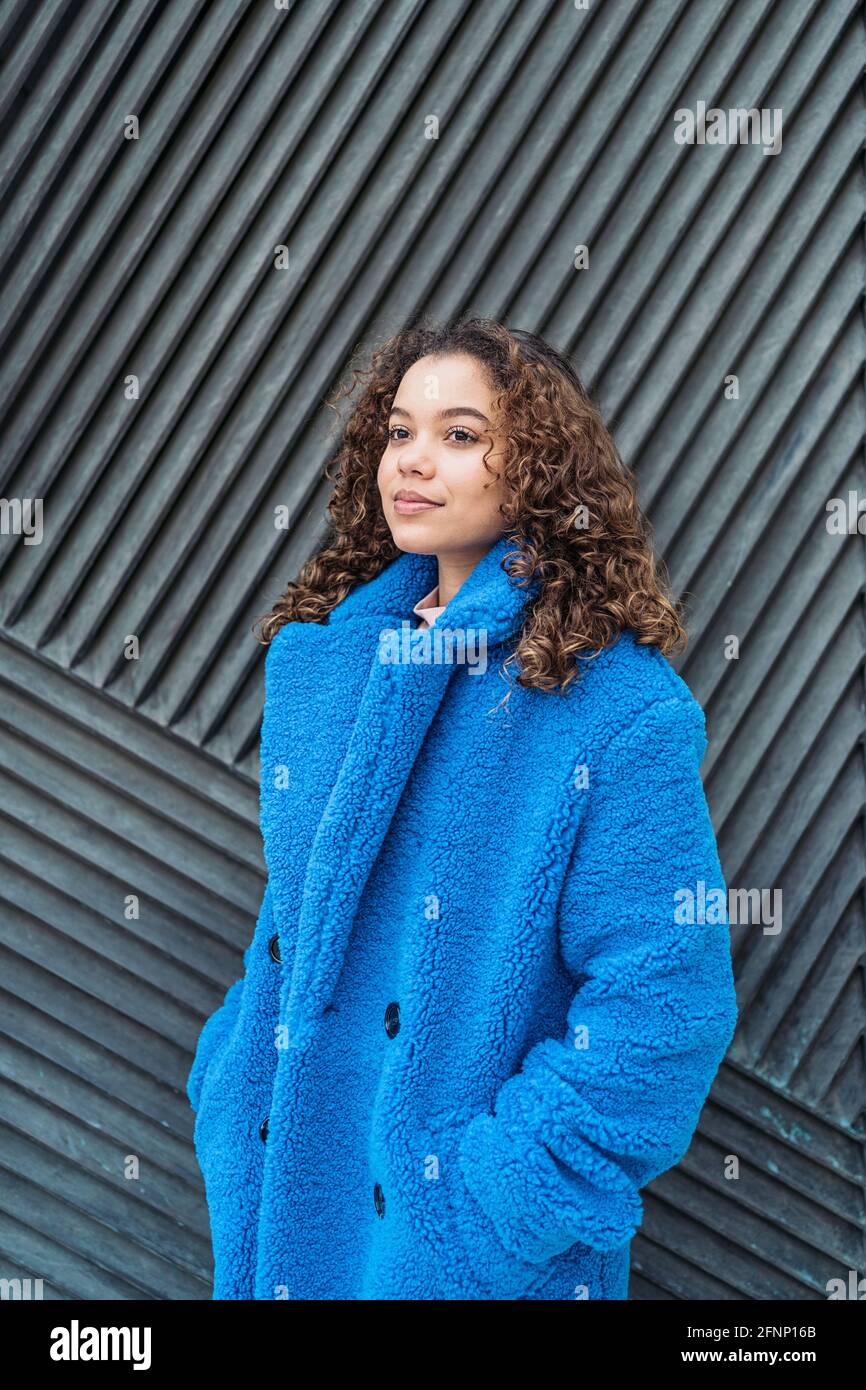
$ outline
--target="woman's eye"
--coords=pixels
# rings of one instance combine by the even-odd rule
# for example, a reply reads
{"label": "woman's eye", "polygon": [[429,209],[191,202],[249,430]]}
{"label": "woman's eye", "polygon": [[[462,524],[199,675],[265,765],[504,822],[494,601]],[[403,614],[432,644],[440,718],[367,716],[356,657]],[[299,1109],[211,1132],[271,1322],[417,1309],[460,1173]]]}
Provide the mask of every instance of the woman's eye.
{"label": "woman's eye", "polygon": [[[448,431],[447,437],[452,438],[459,444],[469,444],[477,442],[478,436],[465,427],[455,426]],[[387,431],[387,437],[391,440],[403,439],[409,436],[409,431],[405,426],[390,426]]]}

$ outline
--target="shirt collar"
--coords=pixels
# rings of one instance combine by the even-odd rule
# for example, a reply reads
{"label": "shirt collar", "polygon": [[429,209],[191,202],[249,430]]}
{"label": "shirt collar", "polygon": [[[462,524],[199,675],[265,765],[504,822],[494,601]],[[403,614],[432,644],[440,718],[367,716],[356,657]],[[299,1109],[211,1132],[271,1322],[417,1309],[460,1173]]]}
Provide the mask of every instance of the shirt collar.
{"label": "shirt collar", "polygon": [[431,626],[444,610],[445,605],[441,605],[438,600],[438,584],[415,605],[412,612]]}

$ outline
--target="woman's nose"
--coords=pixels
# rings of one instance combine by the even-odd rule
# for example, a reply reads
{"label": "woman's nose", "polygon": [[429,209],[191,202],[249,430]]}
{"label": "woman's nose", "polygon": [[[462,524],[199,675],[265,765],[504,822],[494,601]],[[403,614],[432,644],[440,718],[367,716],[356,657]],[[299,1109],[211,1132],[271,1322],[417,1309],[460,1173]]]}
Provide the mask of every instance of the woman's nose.
{"label": "woman's nose", "polygon": [[430,474],[434,469],[434,465],[425,450],[416,448],[413,453],[409,453],[404,449],[401,453],[398,463],[398,471],[407,472]]}

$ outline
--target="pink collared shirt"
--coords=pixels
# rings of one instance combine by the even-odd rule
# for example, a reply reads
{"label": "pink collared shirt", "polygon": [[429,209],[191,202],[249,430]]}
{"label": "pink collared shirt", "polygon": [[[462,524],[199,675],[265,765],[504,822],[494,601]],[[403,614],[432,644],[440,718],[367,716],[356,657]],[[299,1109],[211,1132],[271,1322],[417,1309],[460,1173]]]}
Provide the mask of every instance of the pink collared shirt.
{"label": "pink collared shirt", "polygon": [[445,605],[438,605],[438,584],[414,606],[413,612],[420,620],[418,630],[432,627],[439,616],[444,610]]}

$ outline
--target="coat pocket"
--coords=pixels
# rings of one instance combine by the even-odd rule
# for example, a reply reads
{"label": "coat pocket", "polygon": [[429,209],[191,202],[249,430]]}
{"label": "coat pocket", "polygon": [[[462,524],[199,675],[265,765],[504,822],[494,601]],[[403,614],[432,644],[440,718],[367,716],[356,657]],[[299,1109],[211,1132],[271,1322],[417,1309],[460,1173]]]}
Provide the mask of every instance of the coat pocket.
{"label": "coat pocket", "polygon": [[443,1228],[441,1233],[444,1245],[443,1257],[448,1263],[455,1290],[453,1297],[482,1300],[502,1300],[519,1299],[546,1279],[550,1272],[550,1261],[540,1265],[528,1262],[505,1245],[492,1220],[467,1185],[461,1164],[460,1141],[473,1114],[441,1117],[434,1125],[434,1143],[440,1156],[440,1175],[444,1181]]}

